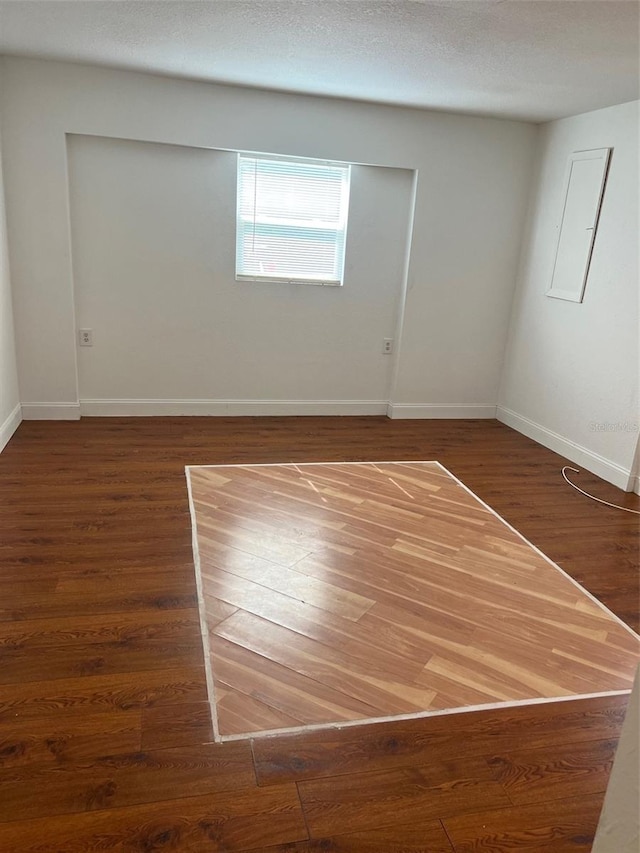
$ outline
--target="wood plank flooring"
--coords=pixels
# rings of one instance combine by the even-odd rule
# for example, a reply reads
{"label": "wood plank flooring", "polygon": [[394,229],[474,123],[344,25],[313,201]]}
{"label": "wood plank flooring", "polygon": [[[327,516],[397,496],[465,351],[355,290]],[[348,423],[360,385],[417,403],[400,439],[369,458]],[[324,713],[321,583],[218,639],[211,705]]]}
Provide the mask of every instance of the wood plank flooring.
{"label": "wood plank flooring", "polygon": [[479,705],[631,689],[640,654],[638,638],[512,530],[436,462],[388,463],[355,463],[193,467],[187,470],[192,501],[208,662],[212,673],[214,730],[222,737]]}
{"label": "wood plank flooring", "polygon": [[[0,850],[12,853],[164,853],[357,851],[361,853],[468,853],[472,851],[562,853],[589,850],[603,799],[612,745],[618,738],[627,696],[563,702],[257,739],[252,742],[213,744],[199,629],[184,465],[383,460],[437,459],[634,628],[638,619],[638,519],[593,503],[568,488],[558,473],[566,461],[495,421],[390,421],[385,418],[148,418],[23,423],[0,457],[0,671],[11,666],[13,682],[0,684]],[[583,472],[579,484],[606,499],[638,507],[638,500]],[[333,779],[352,809],[336,808],[326,780]],[[167,665],[171,644],[181,648]],[[368,798],[356,794],[365,783]]]}

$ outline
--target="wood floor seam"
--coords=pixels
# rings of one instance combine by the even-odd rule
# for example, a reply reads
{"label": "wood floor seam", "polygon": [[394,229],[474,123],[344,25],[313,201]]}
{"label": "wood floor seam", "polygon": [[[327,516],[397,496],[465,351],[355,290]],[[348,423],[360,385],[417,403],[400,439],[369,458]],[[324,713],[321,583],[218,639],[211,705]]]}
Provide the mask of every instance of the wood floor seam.
{"label": "wood floor seam", "polygon": [[448,833],[445,825],[443,820],[439,817],[439,822],[446,837],[450,846],[452,853],[456,853],[454,845]]}
{"label": "wood floor seam", "polygon": [[303,802],[301,797],[299,788],[299,784],[296,782],[295,784],[297,796],[301,811],[305,827],[308,840],[312,840],[312,835],[309,826]]}

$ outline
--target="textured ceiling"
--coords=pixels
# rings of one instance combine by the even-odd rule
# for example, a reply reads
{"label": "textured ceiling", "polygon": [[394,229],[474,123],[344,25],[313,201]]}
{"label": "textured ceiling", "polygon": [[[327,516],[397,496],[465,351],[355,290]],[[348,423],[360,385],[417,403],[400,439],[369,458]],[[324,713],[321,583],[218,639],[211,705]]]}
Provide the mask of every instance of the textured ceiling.
{"label": "textured ceiling", "polygon": [[110,1],[15,0],[0,3],[0,52],[87,63],[280,90],[543,121],[639,98],[639,4],[634,0],[430,0],[221,0],[174,2],[170,0]]}

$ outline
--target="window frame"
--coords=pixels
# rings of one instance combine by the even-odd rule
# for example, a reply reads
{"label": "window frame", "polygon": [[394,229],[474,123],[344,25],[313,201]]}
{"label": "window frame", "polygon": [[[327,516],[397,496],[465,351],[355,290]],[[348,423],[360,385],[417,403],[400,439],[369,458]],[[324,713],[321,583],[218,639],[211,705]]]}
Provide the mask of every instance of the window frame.
{"label": "window frame", "polygon": [[[271,283],[333,287],[340,287],[344,285],[346,263],[347,237],[350,203],[351,175],[351,164],[343,161],[336,161],[249,152],[237,152],[236,171],[236,214],[235,247],[235,280],[239,282]],[[242,254],[241,247],[242,233],[240,227],[241,216],[240,212],[242,175],[241,170],[241,162],[243,158],[260,162],[272,162],[305,166],[321,166],[337,168],[344,171],[341,190],[340,208],[342,227],[322,229],[312,225],[307,225],[301,221],[299,225],[291,225],[290,227],[299,229],[335,231],[336,235],[340,234],[341,245],[338,263],[336,267],[337,279],[322,278],[281,276],[275,274],[259,275],[239,271]],[[271,223],[266,222],[261,225],[268,227]],[[274,228],[278,227],[276,223],[272,223]],[[333,245],[339,244],[337,238]]]}

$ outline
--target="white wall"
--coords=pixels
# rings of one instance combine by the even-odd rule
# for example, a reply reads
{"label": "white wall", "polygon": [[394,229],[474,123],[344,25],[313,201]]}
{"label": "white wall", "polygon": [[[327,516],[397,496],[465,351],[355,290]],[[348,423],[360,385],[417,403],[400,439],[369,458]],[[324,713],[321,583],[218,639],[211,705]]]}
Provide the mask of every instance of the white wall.
{"label": "white wall", "polygon": [[3,174],[1,148],[0,144],[0,451],[5,447],[21,420],[21,413],[19,400],[14,333],[14,329],[6,230]]}
{"label": "white wall", "polygon": [[622,729],[606,794],[603,809],[596,832],[592,853],[636,853],[640,847],[640,831],[638,823],[638,808],[640,801],[640,668],[637,673]]}
{"label": "white wall", "polygon": [[[401,339],[394,360],[393,415],[494,415],[496,398],[530,174],[535,127],[522,123],[250,90],[63,63],[4,58],[7,80],[3,106],[6,123],[7,194],[20,380],[26,416],[79,414],[65,134],[70,133],[169,143],[182,146],[272,152],[418,170],[413,238]],[[256,343],[266,347],[272,338],[289,334],[285,322]],[[175,373],[170,388],[158,388],[154,393],[175,394]],[[111,384],[109,393],[121,397],[127,389]],[[170,358],[181,361],[183,352],[173,347]],[[291,378],[288,393],[305,383]],[[272,317],[279,316],[275,302],[267,307]],[[344,291],[327,299],[348,299]],[[350,329],[351,338],[360,335],[359,326]],[[294,298],[318,299],[306,293]]]}
{"label": "white wall", "polygon": [[[537,167],[537,189],[533,197],[511,323],[498,416],[507,423],[622,488],[631,488],[631,471],[638,438],[639,317],[638,238],[638,101],[550,123],[541,127]],[[561,207],[564,172],[570,152],[603,147],[613,147],[611,161],[584,299],[581,304],[546,297],[553,266]]]}
{"label": "white wall", "polygon": [[635,452],[631,472],[631,490],[635,491],[638,494],[640,494],[640,437],[639,435],[635,450]]}
{"label": "white wall", "polygon": [[163,399],[162,412],[253,412],[256,401],[280,401],[280,410],[286,413],[305,401],[315,401],[312,410],[385,414],[393,359],[382,354],[382,338],[394,337],[403,282],[403,265],[413,190],[412,171],[356,165],[352,169],[344,287],[235,282],[235,205],[237,156],[231,152],[73,135],[68,138],[72,242],[77,326],[94,330],[94,346],[78,349],[79,390],[82,414],[159,411],[159,405],[140,402]]}

